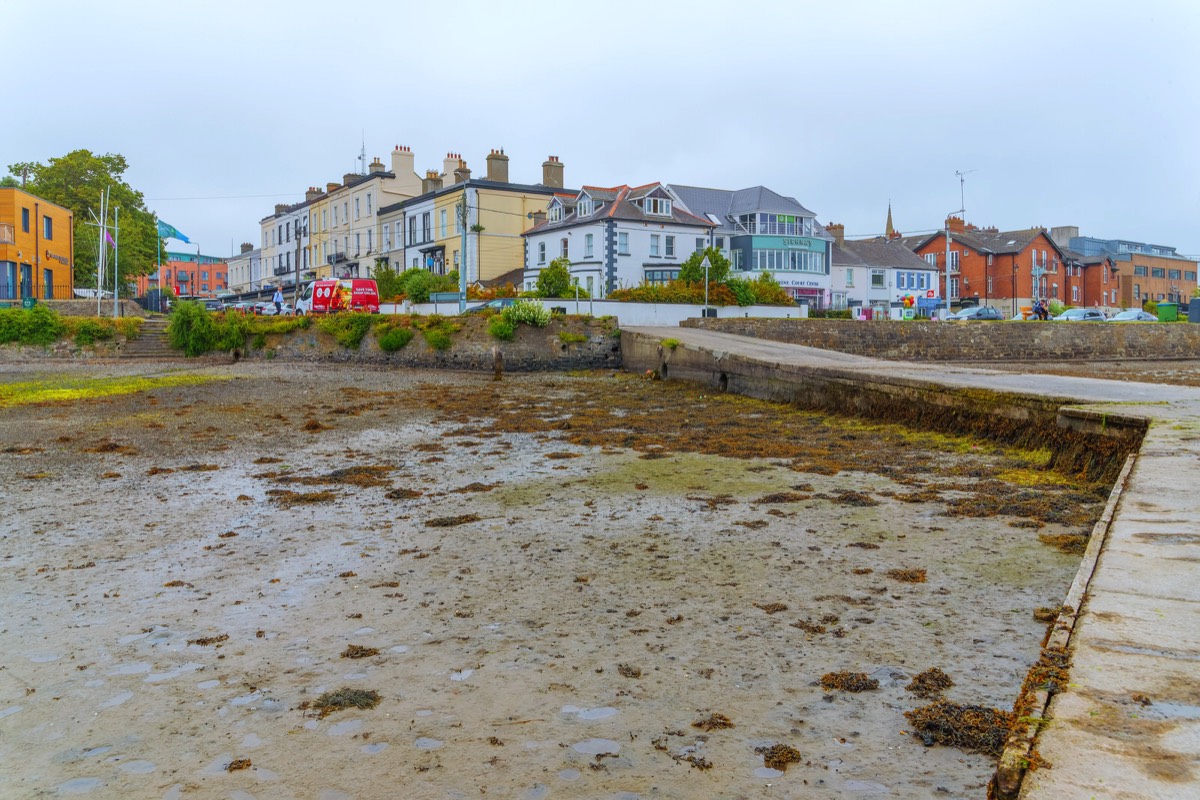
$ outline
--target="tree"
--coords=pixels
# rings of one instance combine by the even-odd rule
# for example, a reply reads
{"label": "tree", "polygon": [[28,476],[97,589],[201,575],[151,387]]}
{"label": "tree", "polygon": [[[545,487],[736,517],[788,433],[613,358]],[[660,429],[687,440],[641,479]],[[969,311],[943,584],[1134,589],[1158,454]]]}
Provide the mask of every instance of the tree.
{"label": "tree", "polygon": [[10,175],[0,178],[0,188],[20,188],[20,182],[15,178]]}
{"label": "tree", "polygon": [[701,263],[706,256],[709,260],[710,266],[708,272],[708,280],[710,284],[721,283],[725,281],[729,274],[731,266],[730,262],[718,249],[710,247],[703,251],[694,251],[682,265],[677,280],[693,283],[703,283],[705,279],[705,271]]}
{"label": "tree", "polygon": [[547,298],[560,298],[572,296],[572,281],[570,273],[570,261],[565,257],[561,257],[554,260],[539,272],[536,287],[536,293],[538,297]]}
{"label": "tree", "polygon": [[7,168],[12,175],[28,174],[27,192],[68,209],[74,214],[75,254],[75,284],[81,286],[95,286],[98,232],[90,211],[98,211],[101,193],[106,188],[110,188],[110,208],[120,208],[119,259],[119,277],[123,283],[157,269],[157,254],[160,242],[153,214],[146,208],[143,195],[122,179],[129,165],[121,154],[96,155],[82,148],[59,158],[50,158],[47,163],[25,162],[11,165]]}

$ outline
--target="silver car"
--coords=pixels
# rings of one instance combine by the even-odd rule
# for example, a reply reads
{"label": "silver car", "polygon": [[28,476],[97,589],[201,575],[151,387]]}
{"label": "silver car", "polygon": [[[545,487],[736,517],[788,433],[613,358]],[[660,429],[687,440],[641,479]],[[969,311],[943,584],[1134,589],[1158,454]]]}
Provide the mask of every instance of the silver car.
{"label": "silver car", "polygon": [[1157,322],[1158,318],[1154,315],[1142,310],[1131,309],[1118,313],[1108,320],[1111,322]]}

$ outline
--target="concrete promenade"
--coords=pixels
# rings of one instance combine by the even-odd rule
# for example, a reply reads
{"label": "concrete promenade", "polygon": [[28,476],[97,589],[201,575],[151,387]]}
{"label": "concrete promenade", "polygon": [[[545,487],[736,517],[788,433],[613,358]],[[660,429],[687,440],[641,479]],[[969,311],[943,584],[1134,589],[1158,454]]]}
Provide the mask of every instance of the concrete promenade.
{"label": "concrete promenade", "polygon": [[[1070,683],[1065,691],[1054,696],[1035,747],[1051,767],[1027,772],[1018,795],[1027,800],[1200,798],[1200,474],[1200,388],[1032,374],[1018,374],[936,364],[887,361],[759,339],[685,328],[622,328],[627,369],[662,369],[664,377],[696,380],[740,392],[739,375],[751,375],[763,387],[763,372],[777,376],[760,396],[783,397],[779,384],[829,380],[885,391],[948,392],[994,392],[1060,408],[1059,420],[1085,420],[1095,429],[1109,423],[1148,427],[1092,570],[1081,568],[1087,598],[1070,631]],[[658,346],[666,337],[679,342],[674,349]]]}

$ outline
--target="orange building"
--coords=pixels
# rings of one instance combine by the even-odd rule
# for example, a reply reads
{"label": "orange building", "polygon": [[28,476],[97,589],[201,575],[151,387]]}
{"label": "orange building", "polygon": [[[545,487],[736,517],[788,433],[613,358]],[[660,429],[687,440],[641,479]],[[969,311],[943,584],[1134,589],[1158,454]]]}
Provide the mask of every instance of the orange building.
{"label": "orange building", "polygon": [[175,252],[164,252],[164,262],[156,272],[137,277],[137,296],[144,296],[151,290],[161,290],[169,288],[178,296],[203,296],[214,297],[228,290],[228,268],[225,260],[219,257],[204,256],[197,253]]}
{"label": "orange building", "polygon": [[0,188],[0,301],[24,298],[53,299],[67,299],[73,296],[74,243],[73,238],[73,214],[69,210],[15,187]]}

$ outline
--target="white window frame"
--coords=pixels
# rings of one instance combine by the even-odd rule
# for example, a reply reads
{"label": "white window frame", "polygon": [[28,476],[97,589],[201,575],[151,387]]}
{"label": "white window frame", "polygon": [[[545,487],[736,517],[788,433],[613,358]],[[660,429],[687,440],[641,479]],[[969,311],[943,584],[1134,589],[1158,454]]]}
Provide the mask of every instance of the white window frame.
{"label": "white window frame", "polygon": [[664,250],[664,258],[675,258],[675,236],[671,235],[665,235]]}
{"label": "white window frame", "polygon": [[589,259],[594,258],[594,235],[591,233],[585,234],[584,258]]}
{"label": "white window frame", "polygon": [[550,205],[547,210],[547,220],[550,222],[559,222],[562,218],[562,205],[556,202]]}
{"label": "white window frame", "polygon": [[650,257],[660,257],[661,255],[660,245],[661,237],[657,234],[651,234],[650,239],[650,246],[649,253]]}
{"label": "white window frame", "polygon": [[447,238],[447,209],[443,208],[439,210],[439,226],[440,238]]}
{"label": "white window frame", "polygon": [[646,214],[657,216],[672,216],[672,211],[671,199],[663,198],[646,197],[643,203],[643,209]]}
{"label": "white window frame", "polygon": [[545,242],[538,242],[538,264],[546,264],[546,246]]}
{"label": "white window frame", "polygon": [[618,232],[617,237],[617,254],[620,255],[626,256],[630,255],[629,244],[629,236],[628,232]]}

